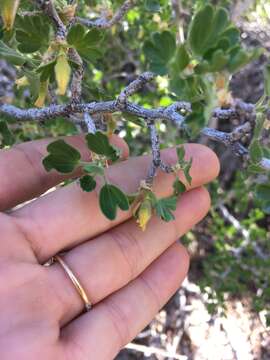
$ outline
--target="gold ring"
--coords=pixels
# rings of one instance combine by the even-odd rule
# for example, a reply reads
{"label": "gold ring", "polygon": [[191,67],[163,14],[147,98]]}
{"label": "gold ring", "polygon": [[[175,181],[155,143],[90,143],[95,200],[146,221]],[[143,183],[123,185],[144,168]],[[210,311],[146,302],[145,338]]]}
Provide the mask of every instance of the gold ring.
{"label": "gold ring", "polygon": [[89,311],[92,307],[92,305],[88,298],[88,297],[84,289],[77,278],[74,274],[73,272],[67,264],[59,255],[55,255],[52,259],[52,263],[56,262],[57,261],[61,266],[64,270],[72,282],[80,296],[84,303],[86,311]]}

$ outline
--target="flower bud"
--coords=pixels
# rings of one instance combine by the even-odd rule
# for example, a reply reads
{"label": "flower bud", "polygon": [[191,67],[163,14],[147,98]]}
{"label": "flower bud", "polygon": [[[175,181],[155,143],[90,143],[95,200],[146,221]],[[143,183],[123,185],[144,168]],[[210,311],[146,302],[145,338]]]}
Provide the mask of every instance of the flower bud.
{"label": "flower bud", "polygon": [[20,1],[21,0],[1,0],[0,4],[0,8],[3,21],[4,25],[4,28],[8,31],[12,29],[13,27],[14,22],[16,14]]}
{"label": "flower bud", "polygon": [[58,87],[58,91],[59,95],[63,95],[66,93],[67,87],[69,83],[71,71],[70,65],[69,64],[65,53],[62,53],[58,56],[57,61],[55,67],[55,72],[56,80]]}
{"label": "flower bud", "polygon": [[39,95],[35,103],[35,106],[40,107],[42,107],[43,106],[47,95],[48,83],[47,81],[40,83]]}
{"label": "flower bud", "polygon": [[137,222],[144,232],[145,231],[147,223],[148,223],[152,215],[152,207],[150,199],[146,198],[141,204],[137,212]]}
{"label": "flower bud", "polygon": [[77,4],[72,4],[74,5],[67,5],[62,9],[59,11],[59,15],[61,19],[65,24],[72,20],[74,18],[76,10]]}
{"label": "flower bud", "polygon": [[26,76],[23,76],[21,77],[15,81],[15,85],[16,84],[18,88],[23,87],[29,85],[29,82]]}

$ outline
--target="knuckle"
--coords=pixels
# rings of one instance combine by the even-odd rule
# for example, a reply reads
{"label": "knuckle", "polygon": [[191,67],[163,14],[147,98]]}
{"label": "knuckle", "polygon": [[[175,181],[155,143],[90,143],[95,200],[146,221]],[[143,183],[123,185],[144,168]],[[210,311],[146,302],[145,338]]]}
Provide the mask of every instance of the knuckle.
{"label": "knuckle", "polygon": [[130,280],[134,279],[137,275],[139,270],[139,262],[142,256],[142,252],[140,244],[138,239],[135,234],[131,231],[117,229],[113,229],[109,234],[112,239],[117,246],[119,251],[121,254],[123,259],[127,266],[129,273]]}
{"label": "knuckle", "polygon": [[110,300],[106,302],[106,300],[103,304],[105,308],[109,318],[115,334],[117,334],[118,342],[118,348],[121,349],[131,338],[130,332],[129,329],[129,321],[127,316],[125,313],[111,297]]}

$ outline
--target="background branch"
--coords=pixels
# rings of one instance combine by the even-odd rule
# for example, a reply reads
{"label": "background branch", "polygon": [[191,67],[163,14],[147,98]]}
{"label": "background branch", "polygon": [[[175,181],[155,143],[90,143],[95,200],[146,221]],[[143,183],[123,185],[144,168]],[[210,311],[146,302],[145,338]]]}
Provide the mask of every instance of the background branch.
{"label": "background branch", "polygon": [[82,86],[82,82],[84,74],[83,62],[81,58],[76,49],[70,47],[69,52],[69,58],[77,64],[77,68],[73,71],[71,85],[71,94],[72,102],[77,103],[79,103],[81,100]]}
{"label": "background branch", "polygon": [[66,28],[58,14],[52,1],[53,0],[37,0],[37,3],[40,8],[47,14],[54,24],[56,28],[56,39],[60,40],[64,40],[66,37]]}
{"label": "background branch", "polygon": [[[152,182],[158,167],[167,172],[171,172],[171,168],[161,162],[159,148],[160,144],[156,128],[154,122],[158,120],[168,120],[172,122],[182,129],[186,126],[184,122],[186,115],[191,112],[191,104],[187,102],[176,102],[166,107],[162,107],[154,109],[148,109],[129,101],[128,98],[144,87],[143,86],[154,78],[154,74],[150,72],[146,72],[142,74],[128,85],[120,94],[116,100],[101,102],[81,103],[81,84],[83,76],[83,65],[82,60],[75,49],[69,49],[69,56],[78,64],[78,68],[74,71],[71,85],[72,99],[71,104],[61,105],[57,105],[53,104],[47,107],[41,109],[33,108],[23,110],[14,106],[5,104],[0,105],[0,114],[14,118],[19,121],[26,121],[31,120],[40,122],[60,116],[69,117],[77,113],[84,114],[84,118],[88,119],[87,115],[122,112],[137,116],[144,119],[150,130],[152,148],[153,162],[148,175],[148,181]],[[207,136],[209,139],[220,142],[231,149],[234,154],[241,157],[245,160],[249,160],[249,150],[241,143],[241,139],[252,132],[256,122],[255,105],[240,101],[236,101],[232,107],[227,109],[218,108],[213,111],[212,116],[218,119],[229,119],[233,117],[239,117],[244,114],[246,122],[239,126],[229,133],[206,127],[201,130],[201,134]],[[51,2],[46,2],[47,10],[55,21],[61,28],[61,25],[54,14],[55,10]],[[270,159],[262,158],[259,164],[265,170],[270,170]],[[87,129],[93,129],[93,125],[86,121]],[[130,6],[130,2],[127,2],[121,7],[126,9]]]}
{"label": "background branch", "polygon": [[93,27],[106,29],[111,27],[122,19],[128,11],[130,9],[135,6],[135,1],[131,0],[126,0],[122,5],[112,17],[111,19],[105,18],[101,18],[90,20],[92,19],[87,19],[79,17],[75,17],[75,20],[85,26],[93,28]]}

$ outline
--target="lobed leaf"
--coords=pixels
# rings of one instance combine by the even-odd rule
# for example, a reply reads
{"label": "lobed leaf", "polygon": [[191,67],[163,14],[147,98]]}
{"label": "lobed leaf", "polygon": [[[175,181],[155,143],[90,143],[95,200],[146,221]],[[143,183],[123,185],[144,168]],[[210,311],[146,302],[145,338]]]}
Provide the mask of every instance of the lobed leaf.
{"label": "lobed leaf", "polygon": [[144,3],[145,8],[147,11],[154,12],[158,12],[160,9],[160,1],[158,0],[145,0]]}
{"label": "lobed leaf", "polygon": [[18,48],[20,52],[25,53],[31,53],[35,52],[39,50],[44,46],[48,46],[49,40],[49,35],[50,27],[48,22],[43,16],[39,15],[33,16],[18,17],[16,24],[17,29],[16,32],[16,39],[18,42]]}
{"label": "lobed leaf", "polygon": [[192,51],[197,55],[201,55],[205,52],[207,43],[210,37],[211,31],[211,26],[213,21],[214,15],[214,9],[212,5],[208,4],[197,12],[194,16],[191,23],[188,34],[188,42]]}
{"label": "lobed leaf", "polygon": [[177,47],[175,57],[173,62],[172,63],[172,70],[174,74],[178,75],[186,68],[190,61],[191,60],[185,44],[183,44]]}
{"label": "lobed leaf", "polygon": [[111,145],[107,136],[98,130],[95,134],[90,134],[90,133],[86,135],[86,139],[88,147],[90,150],[97,154],[105,156],[109,159],[113,161],[116,161],[119,157],[116,148]]}
{"label": "lobed leaf", "polygon": [[175,219],[175,218],[172,212],[176,210],[177,202],[177,198],[176,196],[173,196],[165,198],[159,199],[158,199],[155,205],[156,214],[163,220],[167,222],[168,222]]}
{"label": "lobed leaf", "polygon": [[93,29],[86,31],[82,25],[78,24],[72,26],[67,35],[67,40],[69,44],[76,48],[81,57],[88,61],[92,61],[102,56],[102,52],[100,46],[100,44],[104,36],[104,32],[97,29]]}
{"label": "lobed leaf", "polygon": [[127,211],[129,208],[129,202],[127,196],[117,187],[113,185],[109,184],[106,184],[101,188],[99,196],[99,201],[100,207],[103,213],[108,219],[113,220],[116,218],[117,210],[118,206],[121,210]]}
{"label": "lobed leaf", "polygon": [[48,145],[47,150],[49,154],[43,160],[43,164],[46,170],[49,171],[53,168],[61,173],[71,173],[79,163],[81,156],[79,152],[73,147],[67,144],[64,140],[60,139],[53,142]]}
{"label": "lobed leaf", "polygon": [[257,198],[258,199],[269,203],[270,201],[270,184],[258,184],[255,189],[255,194]]}
{"label": "lobed leaf", "polygon": [[265,65],[264,72],[264,91],[265,93],[269,98],[270,94],[270,65],[269,63]]}
{"label": "lobed leaf", "polygon": [[0,58],[2,58],[6,60],[12,64],[16,66],[20,66],[24,64],[27,60],[24,56],[20,54],[15,50],[6,45],[1,39],[0,41]]}
{"label": "lobed leaf", "polygon": [[160,75],[164,75],[168,72],[167,65],[174,55],[176,48],[176,44],[175,37],[170,31],[164,31],[160,33],[157,32],[153,34],[151,40],[146,41],[143,47],[143,51],[146,58],[150,64],[150,70]]}
{"label": "lobed leaf", "polygon": [[263,156],[263,152],[259,142],[256,138],[255,140],[252,141],[249,147],[250,155],[250,159],[251,157],[252,162],[257,163],[260,161]]}
{"label": "lobed leaf", "polygon": [[183,182],[182,182],[177,178],[176,178],[173,184],[174,194],[175,196],[179,196],[180,195],[186,191],[186,187]]}
{"label": "lobed leaf", "polygon": [[93,191],[96,187],[96,182],[93,177],[89,175],[86,175],[80,178],[80,185],[83,190],[87,192],[89,192]]}
{"label": "lobed leaf", "polygon": [[6,146],[10,146],[14,144],[15,142],[15,138],[11,131],[9,129],[6,122],[1,120],[0,123],[0,137],[2,137],[2,142],[1,140],[0,145]]}

